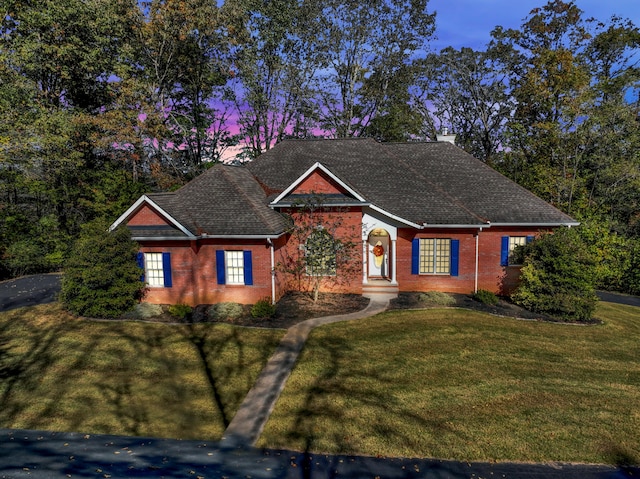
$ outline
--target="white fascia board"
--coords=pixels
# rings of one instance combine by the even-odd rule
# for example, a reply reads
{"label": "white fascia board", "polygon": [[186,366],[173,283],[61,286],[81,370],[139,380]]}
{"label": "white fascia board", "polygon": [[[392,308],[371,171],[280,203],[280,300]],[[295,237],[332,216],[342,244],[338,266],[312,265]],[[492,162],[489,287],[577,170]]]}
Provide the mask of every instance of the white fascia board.
{"label": "white fascia board", "polygon": [[144,241],[148,242],[159,241],[192,241],[200,239],[222,239],[245,240],[253,240],[258,239],[271,240],[280,238],[285,233],[282,233],[278,235],[208,235],[203,235],[196,237],[153,237],[133,236],[131,240],[138,241]]}
{"label": "white fascia board", "polygon": [[566,226],[570,227],[575,226],[579,226],[581,222],[573,221],[569,221],[565,222],[543,223],[491,223],[491,226],[506,227],[553,227]]}
{"label": "white fascia board", "polygon": [[137,211],[142,204],[146,203],[154,209],[165,219],[186,235],[187,235],[188,239],[194,239],[196,238],[192,233],[158,205],[150,199],[147,195],[143,195],[124,213],[110,226],[109,230],[112,231],[126,221],[130,215]]}
{"label": "white fascia board", "polygon": [[426,224],[426,223],[421,226],[424,229],[430,228],[437,229],[481,229],[488,228],[493,225],[489,223],[475,224]]}
{"label": "white fascia board", "polygon": [[368,206],[373,210],[387,217],[399,222],[407,225],[414,228],[421,229],[423,228],[423,226],[405,219],[403,218],[388,212],[372,204]]}
{"label": "white fascia board", "polygon": [[199,237],[201,239],[267,239],[265,240],[273,239],[277,239],[286,233],[283,232],[279,234],[265,235],[210,235],[204,234]]}
{"label": "white fascia board", "polygon": [[319,162],[317,162],[312,166],[289,186],[289,187],[271,202],[271,204],[276,204],[294,190],[313,172],[318,169],[324,172],[348,192],[361,202],[367,202],[364,198],[347,185],[327,168]]}

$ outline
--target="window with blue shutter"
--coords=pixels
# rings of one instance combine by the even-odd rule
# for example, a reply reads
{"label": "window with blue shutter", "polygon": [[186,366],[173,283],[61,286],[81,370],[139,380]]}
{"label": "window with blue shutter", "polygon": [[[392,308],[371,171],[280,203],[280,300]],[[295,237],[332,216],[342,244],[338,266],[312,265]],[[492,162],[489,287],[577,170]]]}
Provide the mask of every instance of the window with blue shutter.
{"label": "window with blue shutter", "polygon": [[412,240],[412,250],[411,265],[412,274],[433,274],[458,276],[459,264],[459,240],[454,240],[446,238],[417,238]]}
{"label": "window with blue shutter", "polygon": [[450,253],[450,272],[451,276],[457,277],[459,273],[459,240],[451,240]]}
{"label": "window with blue shutter", "polygon": [[171,257],[170,253],[164,252],[162,255],[163,270],[164,276],[164,287],[172,287],[172,280]]}
{"label": "window with blue shutter", "polygon": [[225,258],[225,254],[224,250],[216,250],[216,264],[217,282],[222,285],[226,284],[226,277]]}
{"label": "window with blue shutter", "polygon": [[146,282],[149,287],[172,287],[172,280],[171,257],[170,253],[166,252],[151,252],[149,253],[138,253],[137,258],[137,263],[143,270],[142,281]]}
{"label": "window with blue shutter", "polygon": [[233,250],[229,251],[221,250],[216,250],[216,269],[217,283],[221,285],[253,285],[252,259],[252,255],[251,251],[241,251]]}
{"label": "window with blue shutter", "polygon": [[145,272],[144,274],[145,268],[144,257],[144,253],[138,251],[136,259],[138,267],[141,268],[142,272],[140,277],[140,281],[143,282],[145,281]]}
{"label": "window with blue shutter", "polygon": [[252,268],[252,255],[251,251],[243,251],[244,269],[244,285],[253,285]]}
{"label": "window with blue shutter", "polygon": [[503,266],[508,266],[509,250],[509,236],[503,236],[501,239],[501,244],[500,265]]}
{"label": "window with blue shutter", "polygon": [[420,243],[418,238],[414,238],[412,241],[412,245],[411,268],[411,273],[415,275],[419,275],[419,269],[420,247]]}

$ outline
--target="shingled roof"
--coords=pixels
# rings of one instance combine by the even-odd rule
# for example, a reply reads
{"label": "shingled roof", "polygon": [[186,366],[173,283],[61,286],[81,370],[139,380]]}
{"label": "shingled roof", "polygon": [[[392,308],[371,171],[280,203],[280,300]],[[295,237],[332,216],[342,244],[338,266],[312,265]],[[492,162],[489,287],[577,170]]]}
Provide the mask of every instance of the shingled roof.
{"label": "shingled roof", "polygon": [[246,168],[217,164],[175,192],[151,194],[146,196],[151,203],[157,206],[182,228],[171,227],[155,228],[132,226],[132,237],[163,238],[199,236],[215,237],[280,236],[285,230],[287,225],[283,216],[269,208],[265,192]]}
{"label": "shingled roof", "polygon": [[372,139],[342,139],[338,140],[285,140],[246,166],[268,190],[281,193],[316,163],[322,164],[350,188],[375,207],[397,217],[418,225],[467,226],[488,224],[521,225],[548,225],[577,224],[573,219],[454,145],[447,142],[379,143]]}

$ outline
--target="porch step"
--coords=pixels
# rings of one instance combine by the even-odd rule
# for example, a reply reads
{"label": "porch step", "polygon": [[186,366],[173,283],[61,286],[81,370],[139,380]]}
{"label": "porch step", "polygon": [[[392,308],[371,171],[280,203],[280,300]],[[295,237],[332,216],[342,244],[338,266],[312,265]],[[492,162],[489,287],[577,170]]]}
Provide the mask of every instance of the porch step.
{"label": "porch step", "polygon": [[367,298],[381,300],[388,300],[397,298],[399,290],[398,285],[383,280],[381,281],[371,281],[367,284],[363,284],[362,295]]}

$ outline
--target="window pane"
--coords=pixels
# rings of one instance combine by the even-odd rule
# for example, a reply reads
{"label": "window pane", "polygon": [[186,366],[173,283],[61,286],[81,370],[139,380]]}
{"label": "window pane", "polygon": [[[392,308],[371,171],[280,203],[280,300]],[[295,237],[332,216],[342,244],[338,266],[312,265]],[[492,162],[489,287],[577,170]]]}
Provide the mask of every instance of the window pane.
{"label": "window pane", "polygon": [[526,236],[509,236],[509,264],[518,264],[517,258],[514,257],[514,252],[517,246],[524,246],[526,243]]}
{"label": "window pane", "polygon": [[163,287],[164,285],[163,263],[162,258],[162,253],[145,253],[144,257],[145,263],[145,278],[149,286],[156,287]]}
{"label": "window pane", "polygon": [[226,279],[227,284],[244,284],[244,266],[243,251],[225,251]]}
{"label": "window pane", "polygon": [[435,258],[436,262],[436,273],[443,274],[448,274],[450,269],[450,239],[436,239],[436,254]]}
{"label": "window pane", "polygon": [[419,272],[422,274],[431,274],[435,272],[434,265],[435,239],[420,239],[420,267]]}
{"label": "window pane", "polygon": [[419,274],[450,274],[451,239],[442,239],[422,238],[420,241],[420,263]]}

